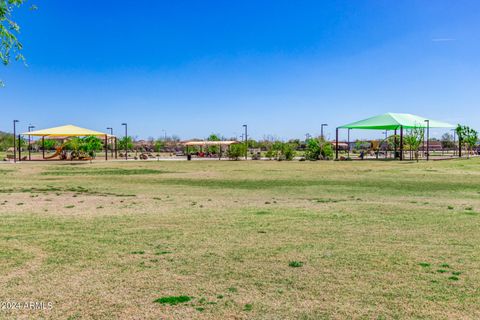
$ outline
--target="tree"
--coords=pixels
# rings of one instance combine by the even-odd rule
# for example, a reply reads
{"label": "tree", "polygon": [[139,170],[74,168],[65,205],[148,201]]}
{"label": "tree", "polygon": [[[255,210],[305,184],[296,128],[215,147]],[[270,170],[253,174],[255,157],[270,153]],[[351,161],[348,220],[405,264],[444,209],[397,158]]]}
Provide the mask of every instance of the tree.
{"label": "tree", "polygon": [[5,151],[9,149],[7,148],[13,147],[13,134],[10,133],[0,132],[0,151]]}
{"label": "tree", "polygon": [[356,140],[354,144],[354,150],[358,151],[362,150],[366,150],[370,149],[371,145],[371,142],[359,140]]}
{"label": "tree", "polygon": [[266,157],[270,159],[283,160],[292,160],[295,156],[296,152],[295,151],[295,145],[291,143],[285,143],[281,141],[275,141],[269,145],[266,153]]}
{"label": "tree", "polygon": [[229,159],[234,160],[239,160],[240,157],[245,155],[246,149],[246,148],[245,144],[241,143],[236,143],[238,144],[234,144],[230,145],[228,150],[227,151],[227,155]]}
{"label": "tree", "polygon": [[286,160],[289,161],[293,160],[296,154],[295,147],[297,145],[290,143],[283,143],[281,151],[282,156],[282,160]]}
{"label": "tree", "polygon": [[[209,146],[208,149],[208,153],[213,154],[218,154],[220,149],[219,146]],[[219,141],[221,140],[217,134],[211,134],[207,139],[207,141]]]}
{"label": "tree", "polygon": [[[12,20],[12,13],[14,9],[21,6],[26,0],[0,0],[0,61],[5,65],[9,65],[12,55],[16,61],[21,61],[25,62],[25,58],[21,53],[23,46],[17,37],[20,31],[20,26],[16,22]],[[36,10],[37,6],[32,5],[30,9],[32,10]],[[0,86],[4,85],[1,79],[0,81]]]}
{"label": "tree", "polygon": [[471,128],[469,128],[469,131],[467,137],[467,144],[469,148],[469,150],[471,153],[473,149],[474,150],[478,142],[478,132],[475,130]]}
{"label": "tree", "polygon": [[59,144],[60,143],[56,140],[48,139],[44,139],[44,141],[39,140],[40,146],[43,146],[45,150],[51,150],[58,146]]}
{"label": "tree", "polygon": [[417,161],[419,160],[419,152],[418,152],[421,144],[422,144],[424,137],[424,132],[425,132],[424,128],[420,127],[414,127],[414,128],[407,130],[403,140],[404,145],[410,150],[410,159],[412,159],[412,154],[413,152]]}
{"label": "tree", "polygon": [[126,150],[124,149],[131,150],[132,150],[134,145],[133,142],[133,138],[130,136],[125,137],[125,136],[118,140],[118,148],[121,150]]}
{"label": "tree", "polygon": [[156,140],[155,140],[153,144],[155,152],[159,153],[165,146],[165,141],[161,140],[162,139],[158,139]]}
{"label": "tree", "polygon": [[80,151],[82,143],[82,139],[78,137],[74,137],[68,141],[65,147],[70,150],[71,150],[75,153],[78,154]]}
{"label": "tree", "polygon": [[[14,139],[13,138],[13,134],[9,133],[1,132],[0,130],[0,151],[6,151],[10,148],[13,148]],[[27,146],[27,141],[22,137],[20,137],[20,145],[22,148]],[[17,137],[15,142],[17,148],[19,142]]]}
{"label": "tree", "polygon": [[468,150],[467,155],[469,157],[470,152],[475,148],[478,141],[478,132],[472,128],[471,128],[467,126],[463,126],[459,124],[456,129],[457,134],[459,139],[459,145],[460,147],[464,147]]}
{"label": "tree", "polygon": [[308,160],[318,160],[320,155],[320,145],[318,139],[311,138],[306,141],[306,143],[305,158]]}
{"label": "tree", "polygon": [[271,154],[270,154],[272,158],[276,159],[280,159],[281,157],[283,147],[283,143],[280,141],[274,141],[272,145],[271,144],[271,149],[269,150]]}
{"label": "tree", "polygon": [[327,160],[333,157],[333,148],[330,142],[325,140],[321,137],[317,138],[312,138],[307,140],[306,145],[305,158],[308,160],[316,160],[323,159]]}
{"label": "tree", "polygon": [[98,151],[102,150],[103,146],[103,144],[102,140],[97,137],[93,136],[88,136],[81,139],[82,143],[80,147],[80,150],[84,151],[86,153],[90,156],[95,157],[96,150],[97,151]]}
{"label": "tree", "polygon": [[441,140],[442,148],[446,149],[450,149],[455,147],[454,140],[453,142],[453,137],[450,133],[446,133],[442,135]]}
{"label": "tree", "polygon": [[247,143],[249,148],[256,148],[254,149],[260,148],[260,143],[257,141],[253,139],[248,139]]}

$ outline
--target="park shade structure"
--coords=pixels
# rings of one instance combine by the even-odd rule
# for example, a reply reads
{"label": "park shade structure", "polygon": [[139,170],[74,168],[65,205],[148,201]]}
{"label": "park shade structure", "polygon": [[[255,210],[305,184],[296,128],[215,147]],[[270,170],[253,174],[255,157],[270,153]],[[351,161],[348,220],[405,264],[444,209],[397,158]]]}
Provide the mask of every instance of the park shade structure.
{"label": "park shade structure", "polygon": [[341,126],[336,128],[336,146],[335,144],[336,159],[338,159],[338,147],[339,129],[346,129],[350,130],[354,129],[367,130],[394,130],[396,136],[398,130],[400,130],[400,160],[403,160],[403,133],[404,129],[425,128],[427,129],[427,160],[429,151],[428,149],[429,129],[432,128],[451,128],[455,127],[454,125],[444,122],[411,114],[399,113],[386,113],[381,115],[376,116]]}
{"label": "park shade structure", "polygon": [[195,147],[197,146],[201,148],[205,147],[214,146],[219,146],[220,150],[219,155],[219,159],[221,158],[222,154],[222,147],[225,146],[228,148],[233,144],[237,144],[240,142],[232,140],[224,141],[198,141],[194,140],[196,141],[187,141],[183,142],[184,147],[185,145],[187,156],[189,153],[189,147]]}
{"label": "park shade structure", "polygon": [[79,137],[94,136],[99,137],[104,139],[105,155],[105,160],[108,160],[108,140],[114,140],[115,144],[115,156],[116,158],[117,150],[116,146],[117,144],[117,140],[115,136],[109,134],[80,127],[72,125],[63,125],[65,126],[54,127],[40,130],[25,132],[20,135],[43,137],[42,138],[42,156],[45,160],[45,150],[44,145],[45,137],[50,138],[58,138]]}

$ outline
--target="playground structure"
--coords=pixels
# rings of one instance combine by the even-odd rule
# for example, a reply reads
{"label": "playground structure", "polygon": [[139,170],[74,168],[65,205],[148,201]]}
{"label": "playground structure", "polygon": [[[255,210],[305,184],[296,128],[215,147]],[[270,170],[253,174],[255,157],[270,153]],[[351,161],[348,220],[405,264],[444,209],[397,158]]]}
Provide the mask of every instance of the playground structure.
{"label": "playground structure", "polygon": [[[422,154],[428,161],[431,150],[433,155],[437,157],[444,154],[444,148],[434,144],[430,149],[429,128],[453,128],[454,126],[448,123],[429,119],[411,114],[391,113],[384,114],[341,126],[336,128],[336,140],[332,141],[335,152],[335,159],[339,159],[339,150],[346,154],[349,160],[351,152],[360,151],[360,158],[391,158],[403,160],[405,156],[405,151],[410,152],[411,159],[413,148],[407,149],[407,147],[413,145],[408,143],[408,138],[413,137],[408,131],[404,141],[404,130],[412,130],[416,128],[426,129],[426,141],[423,133],[421,134],[424,145],[419,148],[415,143],[415,158],[421,149]],[[94,136],[100,138],[103,142],[105,153],[105,160],[108,160],[108,151],[111,150],[111,158],[117,159],[117,138],[110,134],[70,125],[57,127],[34,131],[29,131],[18,135],[18,143],[15,147],[13,157],[7,154],[5,160],[52,160],[92,160],[93,156],[86,156],[83,148],[81,152],[72,152],[79,149],[73,148],[69,141],[72,137],[85,137]],[[190,160],[193,155],[199,158],[216,158],[221,159],[223,154],[229,149],[232,144],[239,143],[238,141],[203,141],[194,140],[182,142],[183,152],[176,150],[177,155],[184,155]],[[386,135],[385,139],[373,140],[364,143],[363,147],[353,149],[350,140],[350,133],[351,129],[384,130]],[[31,159],[30,155],[31,151],[30,137],[41,137],[41,149],[41,158],[37,155],[36,159]],[[60,141],[60,145],[56,147],[54,153],[46,156],[45,139]],[[29,136],[28,158],[22,155],[20,136]],[[142,152],[139,157],[135,148],[135,159],[147,160],[151,158],[160,158],[159,154],[155,157],[149,152]],[[339,129],[348,129],[348,137],[347,142],[339,142]],[[461,144],[455,144],[455,137],[453,145],[457,147],[459,156],[461,156]],[[121,157],[129,158],[128,151],[124,154],[120,153]],[[390,136],[386,136],[389,130],[394,133]],[[97,150],[101,150],[97,141]],[[453,155],[455,156],[455,148],[450,148],[454,150]],[[251,159],[256,159],[253,154]],[[346,159],[342,155],[341,159]]]}
{"label": "playground structure", "polygon": [[[68,156],[66,152],[66,147],[68,144],[70,138],[75,137],[86,137],[93,136],[104,140],[104,144],[103,142],[105,153],[105,160],[108,160],[108,147],[109,143],[113,145],[112,152],[112,158],[114,153],[117,159],[117,139],[115,136],[105,133],[91,130],[72,125],[66,125],[34,131],[25,132],[18,135],[18,148],[19,152],[18,157],[19,160],[27,160],[27,157],[22,158],[21,153],[20,140],[21,136],[28,136],[30,142],[30,137],[41,137],[42,141],[42,160],[53,160],[57,158],[60,160],[67,160]],[[45,138],[49,138],[63,141],[61,145],[56,147],[55,151],[52,155],[46,156],[45,153]],[[92,156],[83,155],[77,152],[73,151],[70,154],[70,160],[92,160]],[[28,160],[31,160],[30,151],[30,145],[29,147],[29,155]]]}
{"label": "playground structure", "polygon": [[66,155],[63,154],[63,150],[67,143],[64,143],[60,146],[56,147],[56,151],[53,155],[47,156],[43,156],[43,159],[47,160],[52,159],[58,157],[62,160],[64,160],[66,159]]}
{"label": "playground structure", "polygon": [[[335,159],[339,160],[339,129],[348,129],[348,145],[350,142],[350,130],[354,129],[369,130],[394,130],[394,158],[396,159],[403,160],[404,156],[404,130],[419,128],[426,129],[426,138],[427,142],[426,149],[427,161],[429,158],[429,132],[430,128],[454,128],[454,125],[444,122],[433,120],[416,115],[399,113],[388,113],[376,116],[348,124],[336,128],[335,153]],[[378,149],[381,144],[376,147],[372,144],[372,149]],[[397,134],[398,130],[400,134],[398,138]]]}

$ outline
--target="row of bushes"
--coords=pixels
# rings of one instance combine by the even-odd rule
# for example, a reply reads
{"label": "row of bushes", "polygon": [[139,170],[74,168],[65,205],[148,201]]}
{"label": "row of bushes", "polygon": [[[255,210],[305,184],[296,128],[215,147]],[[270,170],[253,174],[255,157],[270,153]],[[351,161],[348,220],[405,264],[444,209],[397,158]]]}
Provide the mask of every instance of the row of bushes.
{"label": "row of bushes", "polygon": [[[318,160],[327,160],[333,158],[333,147],[331,143],[321,138],[313,138],[306,140],[305,159],[313,161]],[[275,141],[270,145],[265,154],[267,158],[280,161],[286,160],[287,161],[293,160],[297,153],[295,144],[287,142]],[[246,154],[247,151],[244,143],[231,145],[227,153],[228,157],[233,160],[237,160]]]}

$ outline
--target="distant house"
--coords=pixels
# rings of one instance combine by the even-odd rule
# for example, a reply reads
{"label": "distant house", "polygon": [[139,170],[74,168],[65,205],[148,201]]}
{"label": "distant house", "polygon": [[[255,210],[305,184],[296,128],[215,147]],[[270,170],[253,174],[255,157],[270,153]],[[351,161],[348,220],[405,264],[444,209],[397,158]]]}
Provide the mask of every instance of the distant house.
{"label": "distant house", "polygon": [[[443,147],[441,141],[435,140],[430,140],[429,143],[429,151],[442,151],[443,149]],[[426,142],[420,146],[419,150],[422,151],[426,151],[427,149],[427,144]]]}

